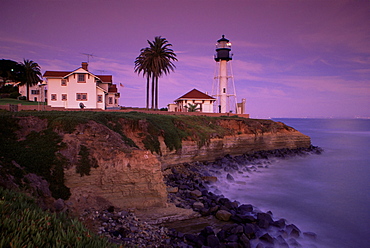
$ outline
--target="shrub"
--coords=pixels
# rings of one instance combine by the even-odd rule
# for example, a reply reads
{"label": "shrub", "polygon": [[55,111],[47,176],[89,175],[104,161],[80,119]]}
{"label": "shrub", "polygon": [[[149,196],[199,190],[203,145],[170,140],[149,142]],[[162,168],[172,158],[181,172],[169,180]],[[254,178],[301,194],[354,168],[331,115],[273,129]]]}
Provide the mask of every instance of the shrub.
{"label": "shrub", "polygon": [[106,238],[99,237],[84,227],[82,223],[75,219],[70,218],[65,214],[58,214],[42,211],[35,203],[33,199],[23,194],[7,190],[0,188],[0,241],[0,247],[93,247],[119,247],[108,242]]}
{"label": "shrub", "polygon": [[93,157],[90,156],[89,150],[86,146],[82,145],[80,146],[79,159],[76,168],[76,173],[79,173],[81,177],[85,175],[90,175],[91,168],[97,168],[98,166],[97,160]]}

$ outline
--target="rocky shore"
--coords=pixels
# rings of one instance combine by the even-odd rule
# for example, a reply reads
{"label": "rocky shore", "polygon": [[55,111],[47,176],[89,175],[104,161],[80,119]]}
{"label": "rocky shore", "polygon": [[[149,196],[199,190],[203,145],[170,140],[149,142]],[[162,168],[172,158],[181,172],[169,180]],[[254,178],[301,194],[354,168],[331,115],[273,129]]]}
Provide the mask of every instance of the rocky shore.
{"label": "rocky shore", "polygon": [[323,151],[317,147],[312,146],[308,148],[296,149],[282,149],[270,151],[264,151],[232,157],[226,156],[213,162],[194,163],[178,165],[164,171],[168,193],[169,203],[174,204],[179,208],[195,212],[187,221],[164,219],[160,221],[148,222],[146,218],[139,218],[134,210],[130,211],[117,209],[111,207],[104,211],[86,210],[79,218],[86,223],[98,233],[109,238],[113,243],[122,244],[128,247],[254,247],[260,248],[275,247],[306,247],[302,244],[310,243],[310,247],[315,247],[316,234],[311,232],[302,232],[295,224],[290,224],[284,219],[275,220],[271,212],[262,212],[249,204],[241,204],[214,193],[210,192],[210,185],[217,180],[217,172],[223,171],[227,173],[227,180],[233,180],[232,172],[255,169],[264,161],[274,158],[287,158],[293,156],[302,156],[312,154],[319,154]]}

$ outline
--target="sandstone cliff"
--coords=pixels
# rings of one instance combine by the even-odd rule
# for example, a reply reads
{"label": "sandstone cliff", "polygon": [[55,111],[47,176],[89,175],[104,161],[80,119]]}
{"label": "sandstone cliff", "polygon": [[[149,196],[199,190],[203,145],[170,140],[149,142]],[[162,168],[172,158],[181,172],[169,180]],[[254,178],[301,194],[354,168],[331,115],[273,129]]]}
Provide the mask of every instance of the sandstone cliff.
{"label": "sandstone cliff", "polygon": [[[16,154],[6,155],[7,148],[0,156],[9,156],[9,164],[4,159],[2,170],[15,164],[20,168],[24,168],[24,173],[35,172],[48,180],[52,186],[54,178],[69,188],[70,196],[66,203],[70,208],[78,210],[88,207],[102,208],[111,205],[124,208],[147,208],[156,206],[161,207],[167,205],[167,194],[162,172],[166,168],[176,164],[197,161],[212,161],[227,154],[236,155],[263,150],[306,147],[310,146],[310,138],[283,124],[267,120],[253,120],[241,118],[205,118],[207,117],[145,115],[136,113],[123,114],[119,113],[92,113],[77,112],[75,113],[54,113],[49,116],[32,116],[38,113],[19,116],[2,116],[3,120],[17,125],[15,143],[7,149],[10,151],[21,144],[24,151],[33,146],[33,139],[37,138],[38,142],[48,142],[46,138],[53,133],[58,134],[59,140],[54,136],[53,140],[58,143],[58,151],[51,151],[50,156],[57,154],[56,158],[47,163],[55,163],[49,169],[37,170],[35,164],[27,165],[27,160],[19,160]],[[10,141],[12,136],[7,136],[11,130],[6,129],[0,141],[7,145]],[[63,189],[60,185],[53,185],[54,192]],[[58,173],[64,176],[64,181],[55,177]],[[63,161],[63,171],[57,171]],[[2,183],[6,182],[9,178],[2,177]],[[6,171],[10,173],[13,169],[9,167]],[[42,164],[40,160],[36,163]]]}

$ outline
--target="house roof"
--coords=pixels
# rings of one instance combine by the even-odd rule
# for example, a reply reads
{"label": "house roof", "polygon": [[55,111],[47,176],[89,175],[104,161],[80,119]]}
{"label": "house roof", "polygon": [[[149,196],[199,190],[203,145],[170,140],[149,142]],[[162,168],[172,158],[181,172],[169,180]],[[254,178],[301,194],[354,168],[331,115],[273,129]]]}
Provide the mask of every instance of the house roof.
{"label": "house roof", "polygon": [[45,71],[44,75],[42,76],[45,77],[63,77],[71,73],[70,71]]}
{"label": "house roof", "polygon": [[192,90],[175,100],[175,102],[179,100],[187,99],[191,99],[208,100],[214,100],[216,99],[196,89],[194,89]]}
{"label": "house roof", "polygon": [[[70,74],[71,74],[75,71],[45,71],[43,77],[54,78],[61,78],[65,77]],[[94,76],[99,78],[102,82],[109,83],[113,82],[112,81],[112,75],[93,75],[92,73],[88,72],[89,73]]]}
{"label": "house roof", "polygon": [[112,84],[108,86],[108,92],[111,93],[117,93],[118,92],[117,88],[115,84]]}
{"label": "house roof", "polygon": [[103,82],[112,82],[112,75],[94,75],[97,77]]}

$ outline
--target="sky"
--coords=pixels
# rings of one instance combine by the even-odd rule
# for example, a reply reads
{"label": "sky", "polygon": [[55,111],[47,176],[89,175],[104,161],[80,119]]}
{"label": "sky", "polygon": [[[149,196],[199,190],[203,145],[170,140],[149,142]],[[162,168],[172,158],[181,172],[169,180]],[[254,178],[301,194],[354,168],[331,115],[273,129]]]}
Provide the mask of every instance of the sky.
{"label": "sky", "polygon": [[[178,58],[175,71],[159,79],[159,107],[165,107],[179,97],[195,88],[203,92],[211,93],[216,65],[214,58],[216,41],[223,35],[232,43],[233,58],[231,62],[238,102],[246,98],[246,112],[253,118],[343,118],[370,117],[370,0],[234,0],[97,0],[0,0],[0,59],[9,59],[20,62],[27,58],[38,63],[43,73],[47,70],[73,71],[81,66],[81,62],[89,60],[89,71],[95,74],[113,75],[113,83],[117,84],[121,94],[120,105],[127,107],[145,107],[145,78],[134,73],[134,62],[141,49],[148,46],[147,40],[154,40],[154,36],[162,36],[168,40]],[[94,54],[90,58],[83,54]]]}

